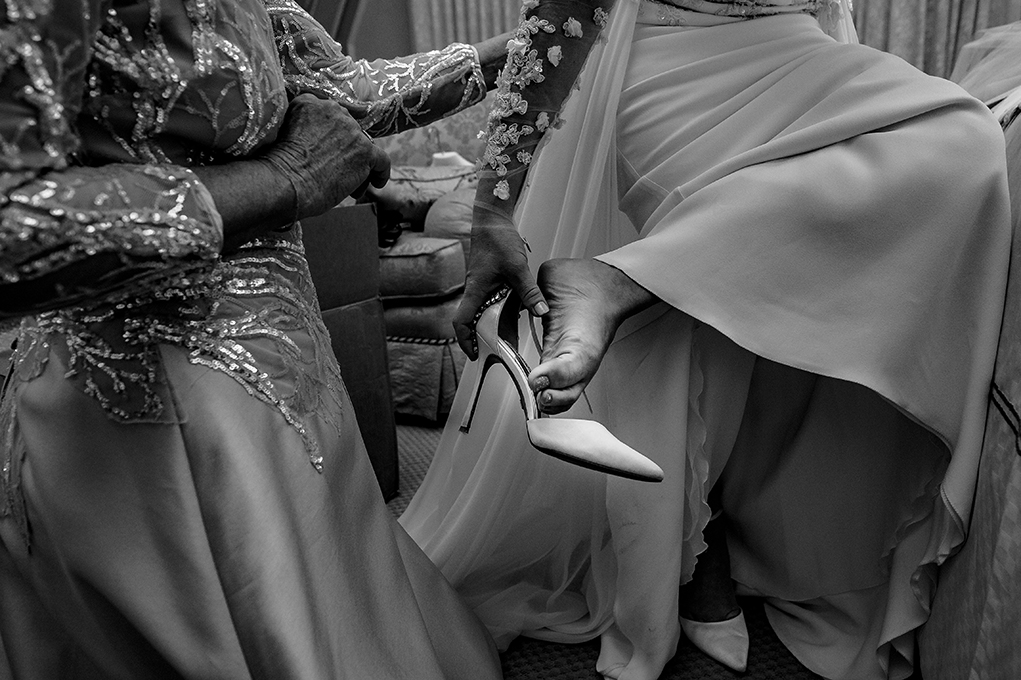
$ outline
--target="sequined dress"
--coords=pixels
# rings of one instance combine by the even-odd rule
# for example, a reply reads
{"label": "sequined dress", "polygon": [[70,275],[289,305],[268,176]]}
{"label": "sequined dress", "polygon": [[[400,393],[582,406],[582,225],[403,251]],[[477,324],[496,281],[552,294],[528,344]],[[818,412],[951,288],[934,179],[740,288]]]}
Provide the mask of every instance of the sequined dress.
{"label": "sequined dress", "polygon": [[[292,0],[127,0],[10,0],[0,27],[2,109],[0,113],[0,286],[0,323],[21,323],[0,411],[2,494],[0,521],[0,677],[9,665],[14,678],[493,678],[501,676],[491,639],[438,572],[390,516],[380,497],[318,308],[297,227],[221,255],[222,224],[211,197],[189,167],[248,157],[275,140],[290,97],[305,91],[343,103],[373,136],[419,125],[477,102],[486,93],[476,52],[466,45],[389,61],[354,61]],[[87,268],[102,257],[103,270]]]}

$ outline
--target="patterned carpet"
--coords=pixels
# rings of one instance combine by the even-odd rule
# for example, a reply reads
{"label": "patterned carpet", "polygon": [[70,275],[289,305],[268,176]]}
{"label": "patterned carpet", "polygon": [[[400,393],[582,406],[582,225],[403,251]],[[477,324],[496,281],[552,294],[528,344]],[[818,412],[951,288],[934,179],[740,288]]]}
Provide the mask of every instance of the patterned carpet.
{"label": "patterned carpet", "polygon": [[[741,674],[733,672],[705,656],[683,639],[676,655],[666,667],[661,680],[809,680],[820,678],[800,665],[780,642],[769,626],[761,605],[757,600],[741,600],[746,615],[751,641],[748,672]],[[600,680],[601,676],[594,671],[599,642],[569,645],[520,638],[501,656],[506,680]],[[440,429],[419,424],[404,423],[397,426],[400,464],[400,494],[388,503],[396,517],[403,511],[423,478],[439,439]]]}

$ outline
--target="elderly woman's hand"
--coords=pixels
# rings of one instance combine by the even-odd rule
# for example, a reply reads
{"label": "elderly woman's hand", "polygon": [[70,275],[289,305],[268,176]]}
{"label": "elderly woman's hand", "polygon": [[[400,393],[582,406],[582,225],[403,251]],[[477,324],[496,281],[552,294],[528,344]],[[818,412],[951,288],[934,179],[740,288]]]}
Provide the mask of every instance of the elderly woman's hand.
{"label": "elderly woman's hand", "polygon": [[[537,316],[545,314],[549,309],[529,267],[527,247],[510,219],[477,205],[473,215],[470,253],[464,294],[453,321],[456,338],[460,346],[472,360],[478,357],[473,339],[475,315],[489,296],[504,286],[509,286],[524,306]],[[516,329],[505,329],[513,333]]]}
{"label": "elderly woman's hand", "polygon": [[292,101],[278,140],[261,156],[290,181],[296,193],[296,218],[301,218],[319,215],[335,206],[347,196],[364,191],[369,184],[378,188],[386,184],[390,174],[390,160],[386,153],[374,145],[344,107],[331,100],[323,100],[309,94],[302,94]]}
{"label": "elderly woman's hand", "polygon": [[208,190],[223,221],[224,231],[224,252],[229,252],[270,230],[288,226],[298,219],[322,214],[350,195],[361,191],[370,184],[381,188],[389,179],[390,158],[373,144],[347,110],[335,102],[319,99],[312,95],[300,95],[292,101],[277,139],[254,157],[217,165],[199,166],[192,169]]}

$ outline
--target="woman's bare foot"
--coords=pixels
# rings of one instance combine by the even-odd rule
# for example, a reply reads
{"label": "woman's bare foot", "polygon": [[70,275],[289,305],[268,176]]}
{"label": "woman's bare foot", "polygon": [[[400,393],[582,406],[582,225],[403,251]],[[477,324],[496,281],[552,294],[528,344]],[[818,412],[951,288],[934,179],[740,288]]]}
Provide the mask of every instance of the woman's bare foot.
{"label": "woman's bare foot", "polygon": [[529,385],[537,392],[540,410],[549,413],[562,413],[575,403],[598,368],[620,324],[629,316],[655,302],[654,296],[621,271],[600,261],[588,259],[556,259],[542,263],[537,279],[551,310],[542,317],[544,330],[541,363],[529,374]]}
{"label": "woman's bare foot", "polygon": [[720,516],[708,523],[704,532],[707,549],[699,555],[691,581],[680,587],[679,608],[680,616],[691,621],[712,622],[728,620],[738,615],[741,610],[736,599],[734,584],[731,578],[729,556],[725,533],[725,520]]}

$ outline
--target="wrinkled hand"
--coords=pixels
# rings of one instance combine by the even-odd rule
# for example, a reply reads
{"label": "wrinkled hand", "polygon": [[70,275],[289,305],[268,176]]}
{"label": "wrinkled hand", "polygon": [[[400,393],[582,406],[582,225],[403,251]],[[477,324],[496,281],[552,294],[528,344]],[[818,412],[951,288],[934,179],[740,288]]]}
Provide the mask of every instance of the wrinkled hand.
{"label": "wrinkled hand", "polygon": [[[475,315],[489,296],[504,286],[510,286],[512,292],[533,315],[541,316],[548,311],[548,306],[529,268],[527,247],[511,220],[487,210],[476,208],[473,215],[469,261],[464,294],[454,318],[453,324],[458,344],[472,360],[477,359],[477,353],[473,340]],[[500,330],[516,335],[516,327]]]}
{"label": "wrinkled hand", "polygon": [[289,179],[295,190],[298,219],[321,214],[335,206],[347,196],[364,191],[368,185],[383,187],[390,177],[390,160],[386,153],[374,145],[347,110],[333,100],[322,100],[311,94],[302,94],[292,100],[278,138],[262,157]]}

